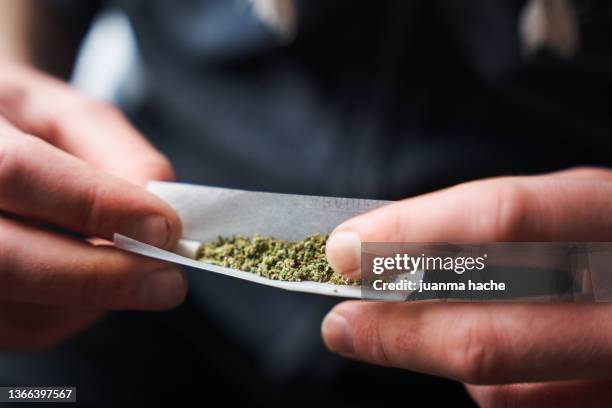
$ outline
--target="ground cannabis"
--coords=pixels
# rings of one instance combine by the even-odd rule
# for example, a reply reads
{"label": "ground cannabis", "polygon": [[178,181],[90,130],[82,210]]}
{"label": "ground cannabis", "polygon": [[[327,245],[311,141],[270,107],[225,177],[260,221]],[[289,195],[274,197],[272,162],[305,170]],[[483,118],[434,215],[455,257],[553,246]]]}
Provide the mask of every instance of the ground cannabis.
{"label": "ground cannabis", "polygon": [[200,248],[196,258],[201,261],[252,273],[271,279],[289,281],[310,281],[330,283],[342,285],[358,285],[359,283],[333,271],[326,260],[325,251],[325,244],[329,235],[314,234],[301,241],[285,241],[270,237],[256,236],[252,238],[239,236],[231,237],[220,237],[215,241],[203,244]]}

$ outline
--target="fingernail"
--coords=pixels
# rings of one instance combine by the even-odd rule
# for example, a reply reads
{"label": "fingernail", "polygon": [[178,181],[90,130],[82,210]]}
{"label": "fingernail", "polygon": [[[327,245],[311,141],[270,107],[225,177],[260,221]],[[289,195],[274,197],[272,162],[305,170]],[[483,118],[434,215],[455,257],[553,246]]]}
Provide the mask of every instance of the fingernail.
{"label": "fingernail", "polygon": [[138,222],[126,233],[129,237],[157,247],[164,247],[167,245],[170,238],[170,227],[167,219],[161,216],[150,216]]}
{"label": "fingernail", "polygon": [[350,356],[354,354],[354,347],[352,333],[351,329],[346,319],[340,315],[332,311],[327,315],[323,321],[321,329],[323,338],[326,345],[329,350],[345,356]]}
{"label": "fingernail", "polygon": [[185,277],[182,271],[175,269],[168,269],[155,272],[145,278],[140,289],[140,302],[144,307],[154,309],[163,309],[173,307],[181,303],[185,296],[187,286]]}
{"label": "fingernail", "polygon": [[336,272],[341,273],[354,278],[358,278],[360,274],[361,254],[361,240],[358,234],[352,231],[338,231],[332,233],[327,242],[326,247],[326,253],[327,259],[330,265]]}

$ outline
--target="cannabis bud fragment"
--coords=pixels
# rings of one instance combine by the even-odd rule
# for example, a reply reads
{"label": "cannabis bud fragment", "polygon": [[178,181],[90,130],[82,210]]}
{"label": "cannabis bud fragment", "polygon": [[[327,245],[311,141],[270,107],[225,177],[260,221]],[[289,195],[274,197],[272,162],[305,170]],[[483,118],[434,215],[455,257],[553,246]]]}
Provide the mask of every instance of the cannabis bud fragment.
{"label": "cannabis bud fragment", "polygon": [[256,236],[251,238],[241,236],[227,237],[220,237],[216,240],[202,245],[199,249],[196,258],[200,261],[256,274],[270,279],[288,281],[311,281],[344,285],[360,285],[359,281],[352,280],[333,271],[326,259],[325,252],[325,245],[329,235],[314,234],[300,241],[287,241],[269,237]]}

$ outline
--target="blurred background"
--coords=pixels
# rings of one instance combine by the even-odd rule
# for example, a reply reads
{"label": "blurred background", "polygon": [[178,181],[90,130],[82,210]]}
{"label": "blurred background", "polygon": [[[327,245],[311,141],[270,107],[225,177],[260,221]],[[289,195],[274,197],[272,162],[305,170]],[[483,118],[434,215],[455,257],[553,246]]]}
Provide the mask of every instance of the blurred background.
{"label": "blurred background", "polygon": [[74,87],[97,99],[107,101],[120,106],[125,110],[132,111],[140,104],[145,96],[146,84],[145,71],[139,58],[138,46],[129,19],[121,9],[112,6],[107,9],[102,10],[94,19],[90,28],[84,38],[77,56],[70,80]]}

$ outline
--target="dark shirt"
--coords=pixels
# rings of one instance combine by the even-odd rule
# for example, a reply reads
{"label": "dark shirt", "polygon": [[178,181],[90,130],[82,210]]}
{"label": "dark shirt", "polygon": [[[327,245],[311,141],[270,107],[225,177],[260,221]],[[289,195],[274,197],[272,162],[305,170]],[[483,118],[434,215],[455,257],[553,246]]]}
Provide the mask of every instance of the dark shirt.
{"label": "dark shirt", "polygon": [[525,1],[451,0],[357,2],[353,1],[297,1],[298,31],[295,40],[285,45],[273,31],[258,20],[249,7],[239,2],[220,0],[175,2],[130,0],[125,2],[151,81],[153,102],[166,123],[181,130],[172,136],[172,142],[189,146],[193,162],[200,162],[199,174],[180,173],[185,179],[222,185],[278,191],[398,199],[478,177],[546,171],[578,164],[609,164],[612,122],[609,105],[612,88],[612,48],[608,43],[612,32],[612,4],[604,1],[581,1],[577,6],[583,45],[575,58],[567,61],[545,51],[527,60],[521,55],[517,25]]}

